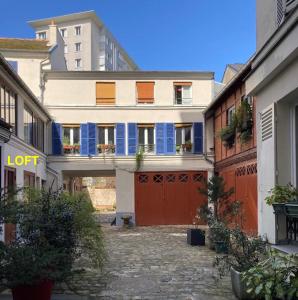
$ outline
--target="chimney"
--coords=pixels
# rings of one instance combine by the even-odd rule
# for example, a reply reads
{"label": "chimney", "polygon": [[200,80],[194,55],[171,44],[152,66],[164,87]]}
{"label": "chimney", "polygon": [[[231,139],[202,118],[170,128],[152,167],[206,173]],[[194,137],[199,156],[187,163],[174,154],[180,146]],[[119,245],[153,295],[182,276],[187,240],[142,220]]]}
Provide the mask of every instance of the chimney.
{"label": "chimney", "polygon": [[50,46],[56,45],[58,41],[58,31],[57,24],[56,26],[54,20],[52,20],[50,25],[49,26],[48,44]]}

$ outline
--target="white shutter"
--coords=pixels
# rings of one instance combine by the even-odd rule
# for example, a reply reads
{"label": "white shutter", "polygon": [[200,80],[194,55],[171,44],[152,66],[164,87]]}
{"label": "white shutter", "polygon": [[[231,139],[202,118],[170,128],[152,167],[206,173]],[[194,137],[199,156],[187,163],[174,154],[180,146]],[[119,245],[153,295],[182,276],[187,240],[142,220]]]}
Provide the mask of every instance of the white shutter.
{"label": "white shutter", "polygon": [[187,105],[191,105],[192,103],[192,86],[183,86],[182,88],[182,92],[183,104]]}
{"label": "white shutter", "polygon": [[275,143],[276,145],[275,124],[275,108],[274,103],[263,110],[260,115],[260,137],[258,140],[258,181],[259,191],[258,195],[259,209],[259,216],[258,220],[261,235],[267,235],[270,242],[275,243],[275,219],[272,207],[267,205],[264,200],[266,196],[268,196],[269,191],[275,186],[276,180],[276,165],[275,161],[276,155],[276,150]]}
{"label": "white shutter", "polygon": [[291,10],[298,4],[298,0],[285,0],[285,12],[287,13]]}

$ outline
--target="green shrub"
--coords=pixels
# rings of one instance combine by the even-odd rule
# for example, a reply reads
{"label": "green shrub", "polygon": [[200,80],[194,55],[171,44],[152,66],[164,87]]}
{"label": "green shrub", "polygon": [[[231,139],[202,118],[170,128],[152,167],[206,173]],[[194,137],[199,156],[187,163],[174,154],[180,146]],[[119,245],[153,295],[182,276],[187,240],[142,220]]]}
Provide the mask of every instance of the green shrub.
{"label": "green shrub", "polygon": [[296,200],[298,195],[298,192],[296,188],[290,184],[289,184],[285,186],[277,185],[270,191],[270,195],[265,198],[266,203],[269,205],[271,205],[275,203],[284,203],[291,202]]}

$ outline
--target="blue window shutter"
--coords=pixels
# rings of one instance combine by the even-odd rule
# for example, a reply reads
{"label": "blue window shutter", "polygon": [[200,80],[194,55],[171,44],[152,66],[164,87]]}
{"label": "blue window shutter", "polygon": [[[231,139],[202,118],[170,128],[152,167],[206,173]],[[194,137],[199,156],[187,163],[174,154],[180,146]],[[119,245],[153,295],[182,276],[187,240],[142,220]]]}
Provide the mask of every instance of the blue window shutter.
{"label": "blue window shutter", "polygon": [[88,124],[81,124],[80,129],[81,142],[80,151],[81,155],[85,155],[85,156],[89,154],[88,139]]}
{"label": "blue window shutter", "polygon": [[61,124],[53,122],[52,125],[52,154],[55,155],[61,155],[62,153],[62,128]]}
{"label": "blue window shutter", "polygon": [[121,156],[121,155],[125,155],[125,124],[123,123],[117,123],[116,126],[116,155]]}
{"label": "blue window shutter", "polygon": [[175,154],[175,128],[173,123],[166,123],[165,126],[165,132],[166,136],[165,141],[165,153],[169,155]]}
{"label": "blue window shutter", "polygon": [[94,123],[88,123],[88,154],[93,156],[96,155],[96,124]]}
{"label": "blue window shutter", "polygon": [[203,123],[195,123],[193,124],[194,132],[194,153],[201,154],[203,153]]}
{"label": "blue window shutter", "polygon": [[137,151],[137,124],[135,123],[128,123],[128,155],[135,155]]}
{"label": "blue window shutter", "polygon": [[156,123],[156,153],[157,155],[161,155],[165,154],[165,124],[163,123]]}
{"label": "blue window shutter", "polygon": [[8,61],[8,62],[15,72],[18,73],[18,62],[16,61]]}

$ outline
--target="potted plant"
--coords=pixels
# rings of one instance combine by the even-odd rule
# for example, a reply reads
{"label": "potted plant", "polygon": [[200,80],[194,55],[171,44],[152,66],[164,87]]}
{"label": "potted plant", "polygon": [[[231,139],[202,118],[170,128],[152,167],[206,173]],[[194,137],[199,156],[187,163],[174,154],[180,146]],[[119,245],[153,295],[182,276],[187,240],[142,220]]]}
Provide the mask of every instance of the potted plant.
{"label": "potted plant", "polygon": [[[14,300],[50,300],[52,288],[54,284],[62,282],[68,283],[74,275],[81,273],[85,270],[76,268],[76,261],[83,257],[87,267],[91,266],[100,269],[103,263],[105,255],[102,233],[93,216],[93,209],[90,199],[84,194],[69,195],[59,191],[55,192],[42,190],[25,190],[18,197],[2,196],[0,203],[0,219],[3,224],[7,222],[17,224],[18,234],[15,240],[9,244],[0,243],[0,287],[11,288]],[[22,201],[17,200],[22,196]]]}
{"label": "potted plant", "polygon": [[298,192],[296,188],[293,185],[289,184],[285,186],[277,185],[272,189],[270,191],[270,195],[268,195],[265,199],[267,205],[272,205],[274,210],[275,215],[276,214],[284,214],[285,212],[285,205],[288,203],[294,203],[296,202],[298,206],[297,200]]}
{"label": "potted plant", "polygon": [[176,150],[177,154],[180,154],[182,147],[182,146],[177,144],[176,146]]}
{"label": "potted plant", "polygon": [[284,299],[291,300],[298,299],[298,255],[296,254],[289,255],[283,254],[275,250],[270,250],[268,258],[258,263],[243,274],[243,282],[246,282],[247,287],[247,291],[251,296],[252,299]]}
{"label": "potted plant", "polygon": [[200,216],[196,215],[193,221],[194,228],[188,228],[187,231],[187,243],[192,246],[204,246],[205,244],[205,231],[198,228],[201,222]]}
{"label": "potted plant", "polygon": [[210,226],[210,238],[214,246],[216,253],[223,253],[227,254],[229,252],[230,234],[230,230],[224,223],[220,221],[214,220]]}
{"label": "potted plant", "polygon": [[192,150],[192,143],[189,141],[188,140],[185,144],[185,149],[187,152],[191,152]]}
{"label": "potted plant", "polygon": [[130,215],[126,216],[121,217],[121,218],[123,221],[123,226],[128,228],[129,227],[131,226],[131,222],[132,216],[128,216]]}
{"label": "potted plant", "polygon": [[240,141],[242,144],[247,142],[251,137],[252,136],[253,120],[253,115],[252,108],[248,101],[247,100],[243,100],[238,108],[236,112],[236,118],[237,122],[236,127],[239,134]]}
{"label": "potted plant", "polygon": [[220,130],[219,135],[221,139],[224,143],[224,145],[228,147],[232,147],[235,141],[236,131],[235,133],[235,128],[233,126],[227,125],[229,126],[224,127]]}
{"label": "potted plant", "polygon": [[250,237],[245,234],[238,226],[234,229],[230,230],[229,253],[223,256],[218,256],[215,258],[214,265],[218,270],[220,277],[222,277],[226,275],[230,272],[231,279],[233,292],[238,299],[256,299],[251,297],[247,292],[247,288],[246,281],[242,281],[244,272],[257,265],[266,255],[266,242],[259,237]]}

